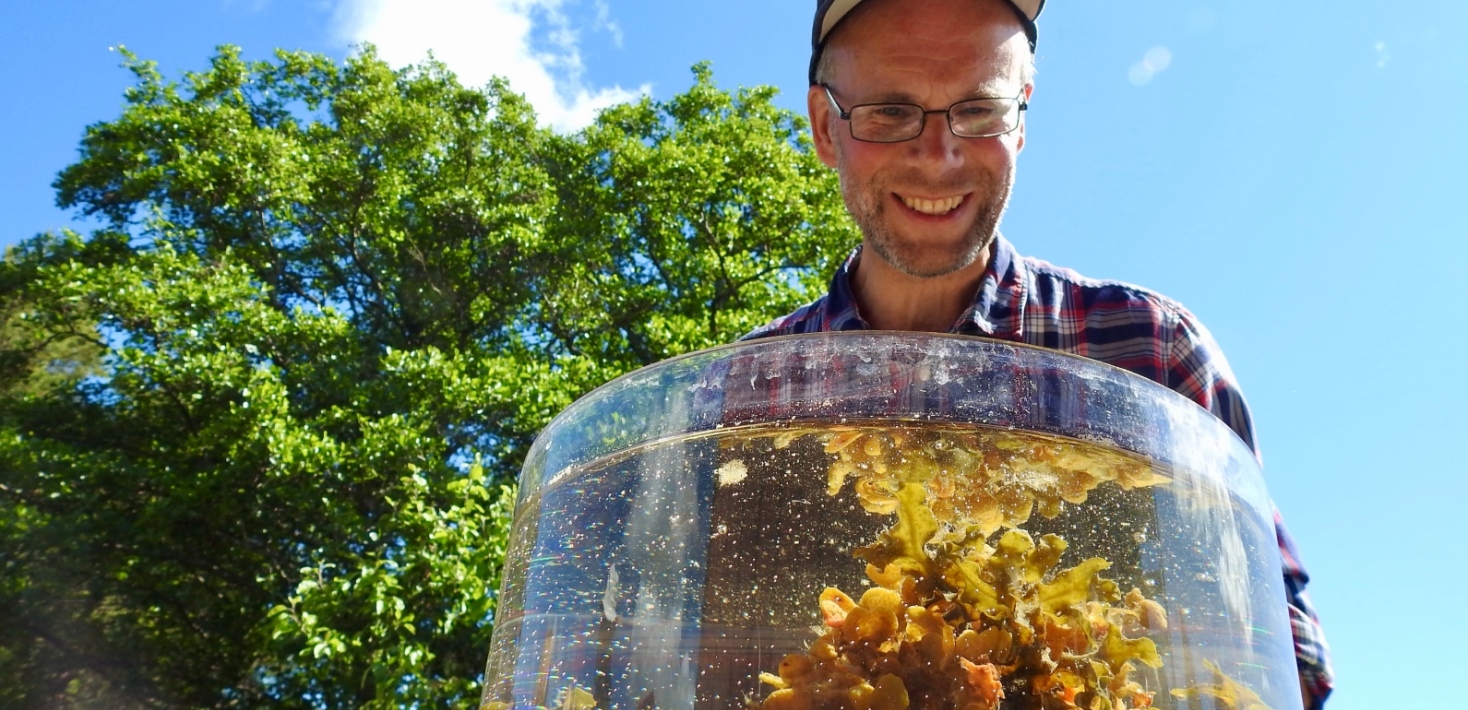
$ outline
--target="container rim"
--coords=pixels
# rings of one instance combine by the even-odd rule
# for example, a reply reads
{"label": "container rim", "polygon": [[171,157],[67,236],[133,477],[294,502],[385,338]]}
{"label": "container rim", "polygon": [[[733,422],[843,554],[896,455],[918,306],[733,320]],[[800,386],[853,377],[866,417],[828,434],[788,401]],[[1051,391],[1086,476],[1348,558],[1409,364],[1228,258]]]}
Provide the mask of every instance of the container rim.
{"label": "container rim", "polygon": [[[684,353],[637,368],[616,377],[580,395],[536,433],[536,439],[553,430],[565,420],[574,415],[577,404],[607,390],[611,390],[651,370],[668,367],[687,360],[708,356],[729,350],[749,348],[754,345],[789,341],[855,338],[871,338],[924,339],[989,343],[1042,353],[1046,356],[1082,362],[1085,366],[1113,372],[1144,386],[1153,388],[1205,412],[1216,419],[1213,414],[1193,400],[1155,381],[1131,371],[1106,362],[1068,352],[1031,344],[988,337],[949,333],[866,329],[788,334],[736,341]],[[1220,420],[1219,424],[1243,446],[1257,457],[1257,453],[1230,427]]]}

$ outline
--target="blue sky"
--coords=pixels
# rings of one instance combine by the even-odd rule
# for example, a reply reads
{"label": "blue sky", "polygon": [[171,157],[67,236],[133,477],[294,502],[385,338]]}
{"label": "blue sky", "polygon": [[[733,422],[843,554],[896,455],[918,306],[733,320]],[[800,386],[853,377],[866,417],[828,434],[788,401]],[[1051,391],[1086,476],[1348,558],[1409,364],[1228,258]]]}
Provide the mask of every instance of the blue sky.
{"label": "blue sky", "polygon": [[[1443,707],[1457,690],[1441,667],[1468,637],[1468,611],[1455,597],[1468,583],[1462,548],[1468,529],[1468,456],[1451,447],[1468,435],[1468,303],[1468,3],[1456,0],[1404,3],[1238,0],[1053,0],[1041,22],[1038,89],[1029,115],[1028,142],[1004,232],[1022,251],[1094,275],[1155,287],[1191,307],[1221,341],[1255,411],[1270,486],[1316,577],[1311,587],[1334,646],[1340,678],[1333,709]],[[376,40],[394,62],[420,58],[429,47],[475,84],[499,72],[532,98],[548,122],[573,127],[602,104],[645,91],[664,98],[688,86],[690,64],[708,58],[723,85],[776,84],[787,108],[802,108],[810,0],[746,0],[724,3],[659,0],[193,0],[8,2],[0,28],[0,92],[0,246],[73,221],[54,207],[50,181],[73,158],[85,125],[117,116],[128,77],[108,46],[124,44],[172,75],[203,67],[215,44],[239,43],[252,58],[284,46],[344,56],[353,40]]]}

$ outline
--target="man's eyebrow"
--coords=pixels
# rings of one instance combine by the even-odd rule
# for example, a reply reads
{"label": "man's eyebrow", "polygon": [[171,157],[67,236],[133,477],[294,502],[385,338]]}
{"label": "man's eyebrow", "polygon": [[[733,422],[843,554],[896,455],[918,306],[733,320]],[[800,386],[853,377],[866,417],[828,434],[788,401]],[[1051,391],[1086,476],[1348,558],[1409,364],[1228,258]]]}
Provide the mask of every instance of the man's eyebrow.
{"label": "man's eyebrow", "polygon": [[[913,94],[900,90],[892,90],[887,92],[874,93],[855,102],[857,104],[878,104],[897,103],[923,105]],[[958,96],[953,102],[960,102],[984,98],[1012,98],[1005,91],[995,86],[979,86]]]}
{"label": "man's eyebrow", "polygon": [[868,104],[873,103],[903,103],[914,104],[918,103],[914,95],[901,91],[886,91],[888,92],[874,93],[862,99],[860,103]]}
{"label": "man's eyebrow", "polygon": [[998,85],[984,85],[969,92],[964,100],[986,98],[1012,98],[1017,91],[1011,92],[1002,88]]}

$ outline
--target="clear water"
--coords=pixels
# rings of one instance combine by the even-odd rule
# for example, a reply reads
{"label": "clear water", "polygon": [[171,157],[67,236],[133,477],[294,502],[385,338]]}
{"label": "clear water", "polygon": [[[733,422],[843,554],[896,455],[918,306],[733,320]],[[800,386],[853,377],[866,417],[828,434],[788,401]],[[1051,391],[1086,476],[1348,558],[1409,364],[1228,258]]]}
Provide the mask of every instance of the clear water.
{"label": "clear water", "polygon": [[[1299,706],[1279,569],[1266,561],[1275,543],[1271,523],[1216,484],[1186,471],[1161,470],[1128,453],[1093,443],[971,426],[844,422],[748,426],[659,442],[556,474],[517,510],[487,674],[485,708],[791,708],[844,707],[901,710],[890,686],[878,693],[882,674],[902,678],[903,707],[1089,708],[1101,694],[1113,707],[1228,708],[1258,701],[1277,710]],[[823,589],[834,588],[865,605],[864,592],[901,578],[868,574],[871,545],[900,548],[905,524],[931,518],[937,532],[919,534],[925,555],[937,560],[945,543],[956,559],[987,559],[1012,530],[1037,543],[1054,534],[1066,542],[1057,562],[1037,571],[1040,585],[1056,585],[1066,571],[1098,558],[1107,566],[1084,597],[1052,615],[1092,631],[1067,650],[1032,640],[1029,648],[958,660],[960,644],[924,657],[894,641],[918,634],[842,642],[846,651],[817,669],[856,668],[839,682],[790,671],[822,653],[820,639],[844,639],[835,607],[821,605]],[[974,590],[930,580],[926,592],[905,581],[904,605],[945,609],[952,634],[1008,627],[1016,650],[1024,633],[1004,616],[1040,618],[1022,601],[981,614],[978,606],[954,607]],[[1149,639],[1156,656],[1148,661],[1102,650],[1106,619],[1130,618],[1127,605],[1167,619],[1115,638]],[[965,674],[971,660],[993,664],[987,684]],[[1130,664],[1130,688],[1106,687],[1120,663]],[[991,580],[1022,574],[990,561]]]}

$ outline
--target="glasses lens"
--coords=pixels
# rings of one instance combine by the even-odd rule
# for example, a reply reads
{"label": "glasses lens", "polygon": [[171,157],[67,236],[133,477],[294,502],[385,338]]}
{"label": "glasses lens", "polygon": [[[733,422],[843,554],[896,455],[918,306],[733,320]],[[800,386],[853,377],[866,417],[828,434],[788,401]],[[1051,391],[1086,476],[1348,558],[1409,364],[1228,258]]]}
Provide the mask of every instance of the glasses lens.
{"label": "glasses lens", "polygon": [[952,129],[956,135],[967,137],[983,137],[999,135],[1012,131],[1017,127],[1019,114],[1018,101],[1013,99],[978,99],[954,104],[949,112]]}
{"label": "glasses lens", "polygon": [[851,108],[851,125],[853,136],[860,140],[879,142],[893,142],[907,140],[917,135],[922,129],[924,115],[922,107],[908,104],[870,104]]}

